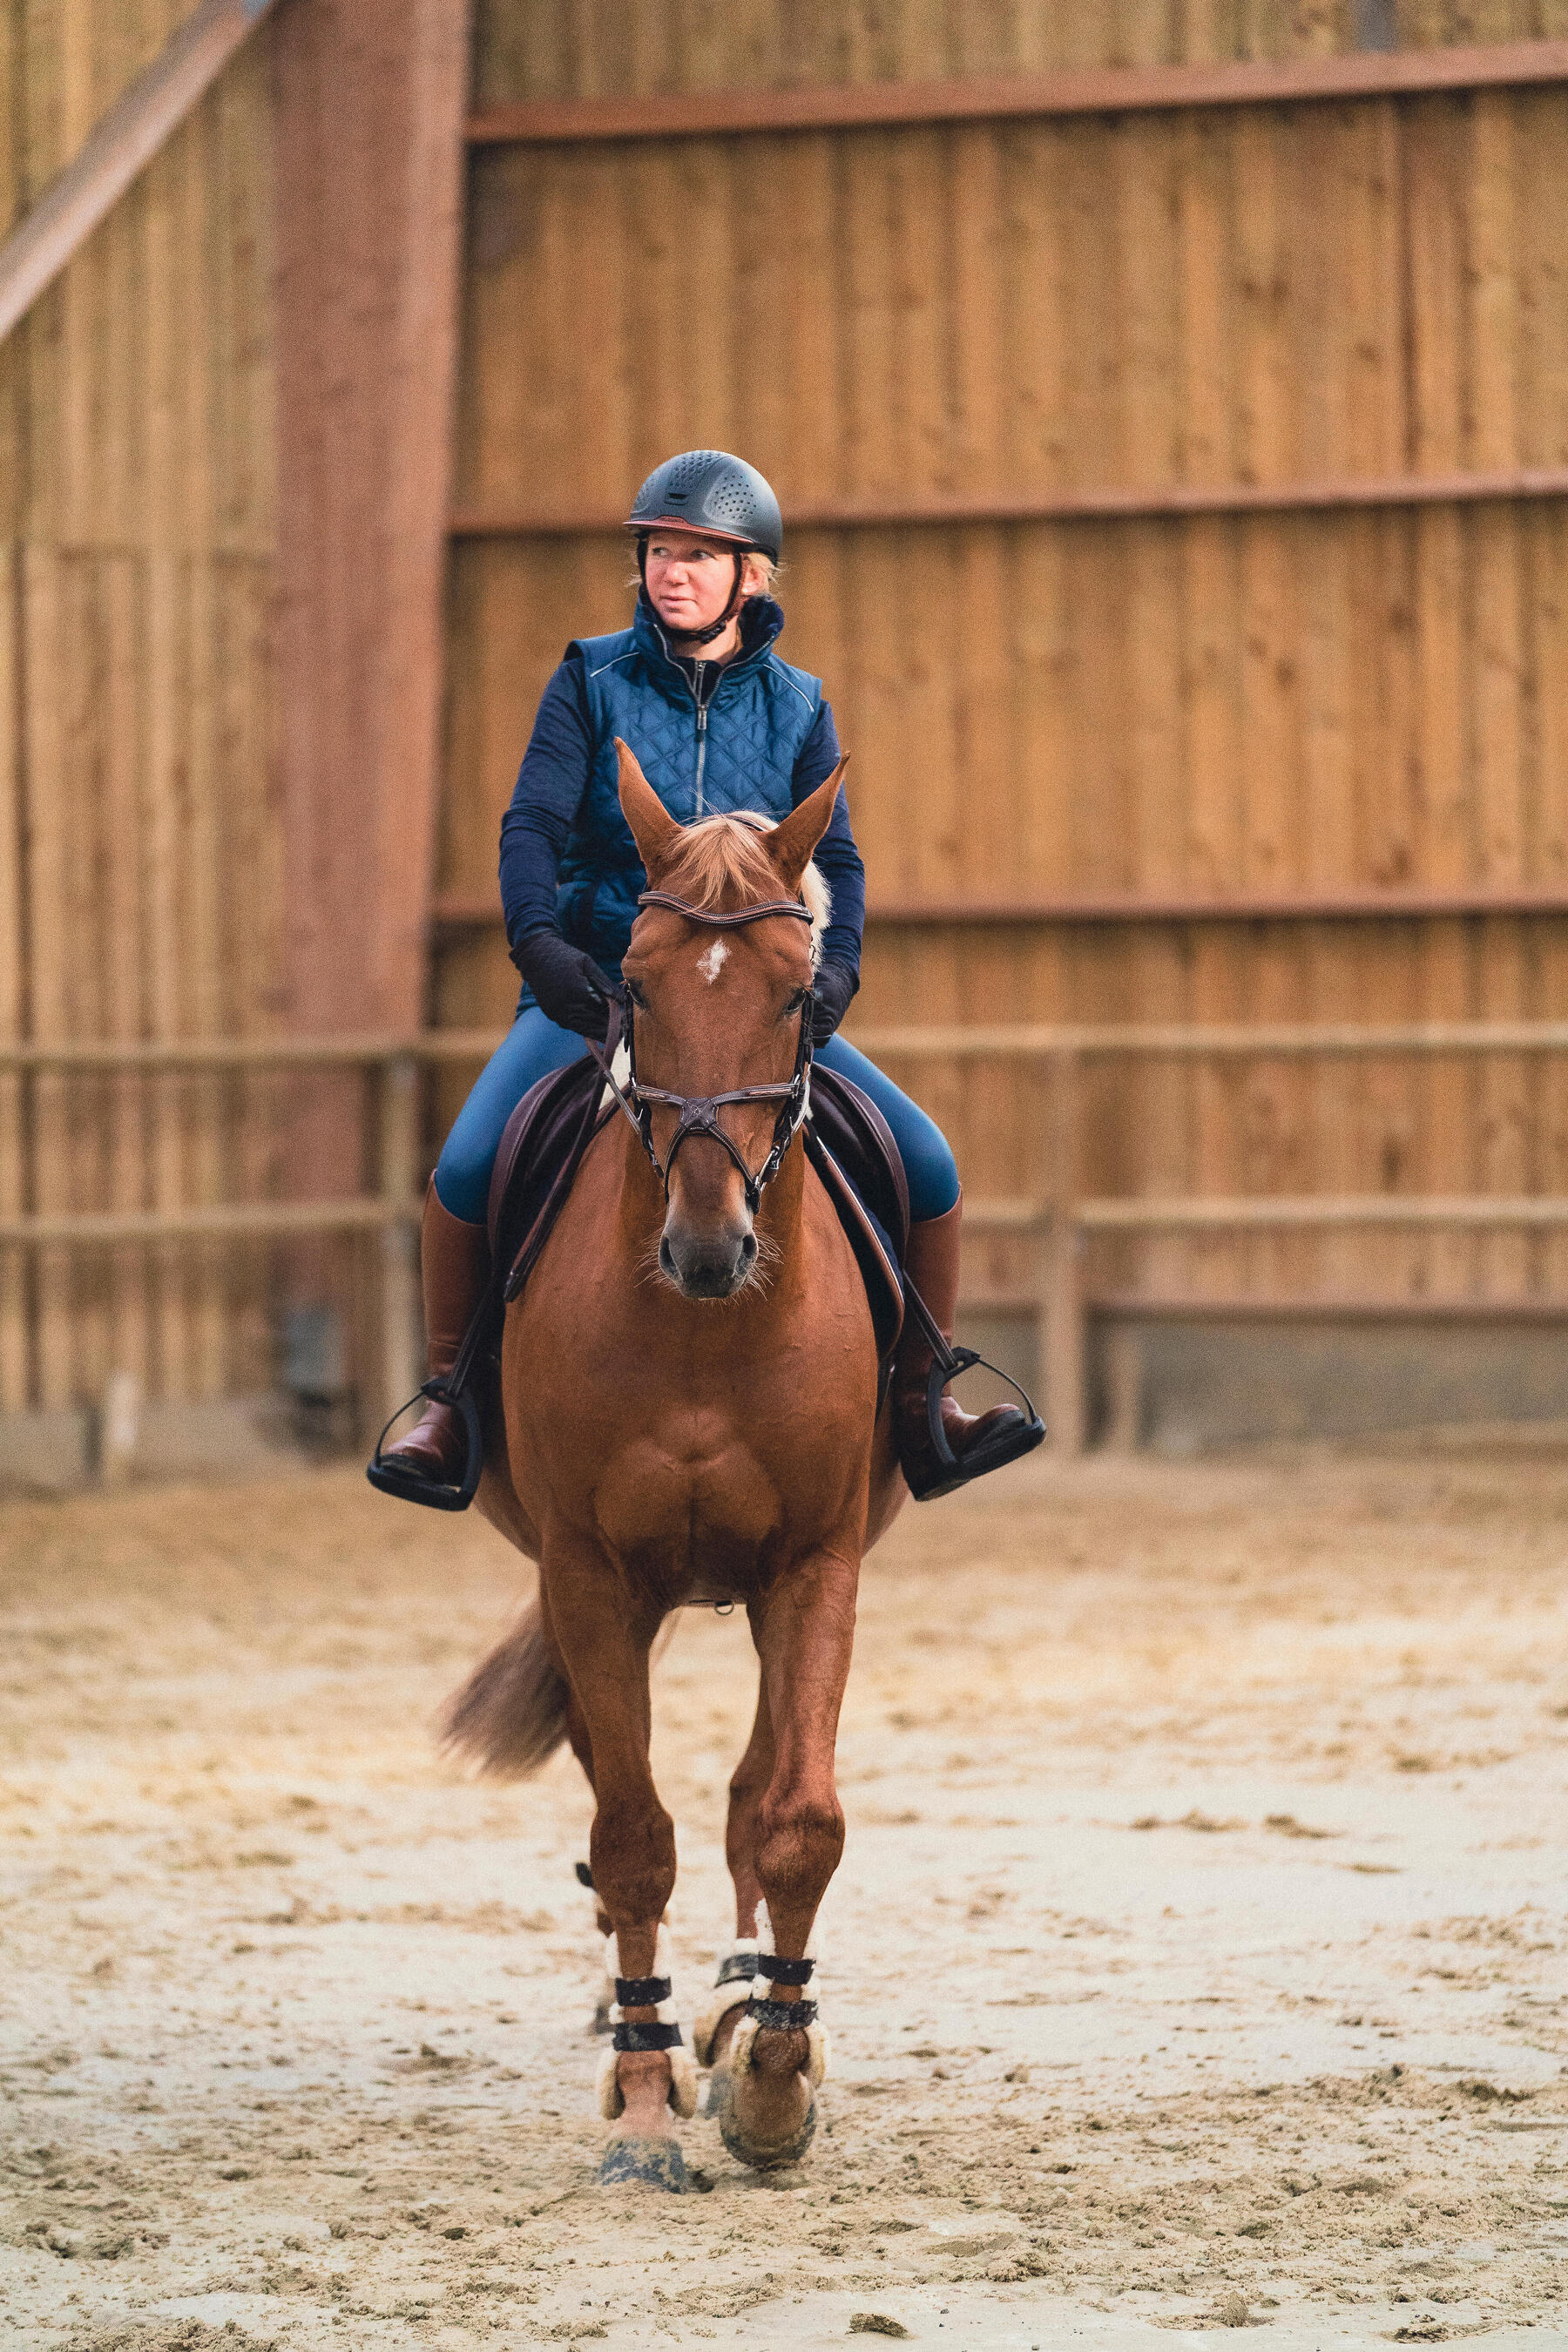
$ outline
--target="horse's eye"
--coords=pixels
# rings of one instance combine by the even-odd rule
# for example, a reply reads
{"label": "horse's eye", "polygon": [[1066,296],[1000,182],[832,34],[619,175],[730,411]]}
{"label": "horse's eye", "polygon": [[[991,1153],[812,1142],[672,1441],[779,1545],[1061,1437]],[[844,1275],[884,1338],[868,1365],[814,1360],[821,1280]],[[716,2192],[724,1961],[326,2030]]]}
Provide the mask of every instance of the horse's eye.
{"label": "horse's eye", "polygon": [[633,1004],[645,1011],[647,1009],[646,998],[640,986],[636,981],[624,975],[626,992]]}
{"label": "horse's eye", "polygon": [[786,1019],[799,1013],[805,1005],[810,994],[810,990],[805,986],[795,991],[784,1006],[783,1017]]}

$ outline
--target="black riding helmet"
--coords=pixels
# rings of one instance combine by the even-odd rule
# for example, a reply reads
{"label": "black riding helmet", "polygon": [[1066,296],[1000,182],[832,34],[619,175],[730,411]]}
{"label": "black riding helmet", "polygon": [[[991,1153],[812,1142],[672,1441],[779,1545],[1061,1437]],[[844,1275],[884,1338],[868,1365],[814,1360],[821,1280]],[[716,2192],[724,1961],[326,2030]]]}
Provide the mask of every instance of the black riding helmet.
{"label": "black riding helmet", "polygon": [[735,579],[731,596],[721,617],[703,631],[676,633],[686,645],[701,645],[719,635],[729,625],[740,604],[744,553],[754,549],[777,564],[782,555],[782,519],[776,497],[764,477],[746,461],[722,451],[696,449],[668,459],[651,473],[639,489],[625,527],[637,534],[638,568],[645,580],[648,533],[660,523],[722,540],[735,550]]}
{"label": "black riding helmet", "polygon": [[639,489],[626,524],[627,530],[644,533],[660,522],[721,538],[742,549],[757,549],[776,563],[782,559],[782,520],[777,499],[764,477],[746,461],[720,450],[694,450],[668,458],[651,473]]}

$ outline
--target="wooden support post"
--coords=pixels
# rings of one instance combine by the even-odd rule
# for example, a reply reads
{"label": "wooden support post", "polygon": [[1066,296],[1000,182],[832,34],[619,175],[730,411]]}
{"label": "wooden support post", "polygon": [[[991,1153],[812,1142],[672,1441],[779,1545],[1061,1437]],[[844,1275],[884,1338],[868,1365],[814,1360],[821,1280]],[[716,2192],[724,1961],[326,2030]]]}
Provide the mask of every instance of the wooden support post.
{"label": "wooden support post", "polygon": [[1079,1091],[1079,1057],[1064,1051],[1050,1056],[1047,1117],[1047,1167],[1050,1223],[1046,1241],[1047,1261],[1043,1286],[1039,1360],[1044,1377],[1046,1419],[1054,1450],[1062,1459],[1073,1459],[1084,1450],[1087,1432],[1085,1396],[1085,1334],[1081,1281],[1082,1233],[1076,1213]]}
{"label": "wooden support post", "polygon": [[417,1232],[412,1213],[418,1172],[420,1087],[418,1065],[412,1055],[400,1055],[383,1067],[380,1089],[379,1181],[389,1220],[378,1237],[380,1258],[380,1396],[375,1407],[377,1428],[411,1398],[423,1380]]}
{"label": "wooden support post", "polygon": [[[416,1027],[425,1010],[439,768],[445,540],[449,488],[468,12],[462,0],[313,0],[278,11],[274,37],[278,180],[279,673],[290,1025],[303,1031]],[[360,1111],[347,1087],[320,1083],[296,1090],[286,1139],[289,1189],[297,1198],[331,1197],[358,1179]],[[339,1271],[320,1254],[300,1252],[288,1273],[294,1302],[342,1304]],[[386,1376],[384,1347],[366,1346],[353,1368],[362,1397],[377,1397]]]}

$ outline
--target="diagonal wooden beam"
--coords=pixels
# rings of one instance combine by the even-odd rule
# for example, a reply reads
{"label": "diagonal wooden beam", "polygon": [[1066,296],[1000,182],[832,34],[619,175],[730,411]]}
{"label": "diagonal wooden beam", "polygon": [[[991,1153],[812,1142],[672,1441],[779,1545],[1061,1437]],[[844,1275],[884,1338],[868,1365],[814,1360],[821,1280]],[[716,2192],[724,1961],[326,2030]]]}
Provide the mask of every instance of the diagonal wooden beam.
{"label": "diagonal wooden beam", "polygon": [[72,159],[0,248],[0,341],[5,339],[210,87],[228,60],[273,5],[275,0],[202,0],[192,16],[171,36],[155,59],[117,100]]}

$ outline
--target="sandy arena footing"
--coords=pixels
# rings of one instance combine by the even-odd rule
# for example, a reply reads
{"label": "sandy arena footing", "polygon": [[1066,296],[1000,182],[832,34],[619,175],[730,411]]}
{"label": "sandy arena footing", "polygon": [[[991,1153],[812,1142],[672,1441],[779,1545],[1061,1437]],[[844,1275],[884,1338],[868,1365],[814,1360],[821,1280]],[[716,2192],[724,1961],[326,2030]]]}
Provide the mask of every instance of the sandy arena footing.
{"label": "sandy arena footing", "polygon": [[[1568,2341],[1567,1446],[1559,1441],[1186,1464],[1098,1459],[1068,1472],[1034,1465],[904,1518],[869,1563],[839,1760],[849,1848],[823,1916],[823,2001],[836,2052],[816,2146],[800,2173],[762,2181],[731,2163],[709,2121],[683,2127],[696,2195],[599,2190],[589,2016],[601,1958],[572,1867],[586,1845],[588,1792],[568,1757],[518,1790],[467,1784],[437,1760],[429,1730],[440,1701],[509,1615],[529,1573],[487,1528],[392,1505],[347,1470],[284,1483],[8,1506],[0,1516],[5,1704],[0,1719],[0,2341],[58,2351],[729,2343],[780,2352],[892,2336],[982,2352],[1160,2346],[1250,2326],[1279,2352],[1479,2337],[1489,2352]],[[754,1681],[743,1618],[689,1613],[656,1673],[656,1769],[680,1837],[676,1994],[688,2026],[730,1925],[721,1840],[726,1778],[742,1745]]]}

